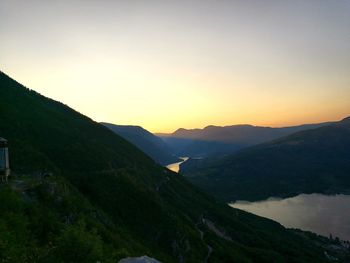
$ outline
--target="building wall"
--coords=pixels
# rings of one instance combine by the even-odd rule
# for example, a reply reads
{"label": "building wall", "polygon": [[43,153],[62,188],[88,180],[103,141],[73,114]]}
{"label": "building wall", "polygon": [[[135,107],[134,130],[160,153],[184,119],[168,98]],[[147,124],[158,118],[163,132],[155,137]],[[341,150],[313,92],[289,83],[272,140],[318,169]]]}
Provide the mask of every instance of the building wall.
{"label": "building wall", "polygon": [[9,169],[9,161],[8,148],[0,148],[0,170],[5,170]]}
{"label": "building wall", "polygon": [[7,166],[6,163],[7,165],[6,156],[6,152],[4,148],[0,148],[0,170],[5,170]]}

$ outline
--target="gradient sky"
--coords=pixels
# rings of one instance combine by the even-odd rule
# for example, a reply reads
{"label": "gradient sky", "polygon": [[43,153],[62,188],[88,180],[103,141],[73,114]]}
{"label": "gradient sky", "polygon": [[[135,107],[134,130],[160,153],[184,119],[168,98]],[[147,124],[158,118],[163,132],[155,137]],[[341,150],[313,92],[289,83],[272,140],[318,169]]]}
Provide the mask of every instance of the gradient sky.
{"label": "gradient sky", "polygon": [[340,119],[350,114],[350,0],[242,0],[160,1],[144,0],[68,0],[53,1],[41,0],[0,0],[0,69],[28,87],[64,103],[96,120],[122,124],[138,124],[154,132],[170,132],[180,127],[191,128],[209,125],[227,125],[241,123],[280,126]]}

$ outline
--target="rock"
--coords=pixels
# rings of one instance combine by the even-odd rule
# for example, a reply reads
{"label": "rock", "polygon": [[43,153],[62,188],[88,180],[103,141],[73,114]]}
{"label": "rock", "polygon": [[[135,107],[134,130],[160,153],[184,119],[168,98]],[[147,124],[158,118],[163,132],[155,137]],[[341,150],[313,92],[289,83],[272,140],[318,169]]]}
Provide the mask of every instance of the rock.
{"label": "rock", "polygon": [[119,263],[161,263],[161,262],[147,256],[143,256],[141,257],[135,257],[131,258],[131,257],[120,260]]}

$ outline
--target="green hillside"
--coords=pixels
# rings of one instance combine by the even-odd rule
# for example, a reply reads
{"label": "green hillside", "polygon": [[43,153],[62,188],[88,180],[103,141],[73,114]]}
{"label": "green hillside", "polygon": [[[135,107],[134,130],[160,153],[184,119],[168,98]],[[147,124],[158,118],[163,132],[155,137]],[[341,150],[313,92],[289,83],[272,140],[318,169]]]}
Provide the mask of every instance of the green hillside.
{"label": "green hillside", "polygon": [[[12,175],[9,185],[0,185],[0,258],[2,262],[116,262],[122,257],[147,255],[164,262],[208,262],[234,262],[327,262],[325,251],[338,257],[343,257],[331,248],[329,241],[287,230],[277,223],[221,204],[192,186],[182,177],[160,166],[135,147],[103,126],[60,103],[42,96],[24,87],[4,74],[0,72],[0,136],[9,140]],[[43,178],[42,174],[51,174],[50,178]]]}
{"label": "green hillside", "polygon": [[154,135],[140,126],[118,125],[107,123],[100,123],[110,129],[117,134],[130,142],[141,150],[149,156],[159,164],[165,166],[169,164],[178,162],[181,160],[172,154],[170,149],[162,139]]}
{"label": "green hillside", "polygon": [[244,200],[258,200],[273,196],[285,197],[296,195],[300,193],[350,193],[350,117],[339,122],[326,126],[297,133],[280,139],[244,150],[234,155],[214,160],[194,160],[187,162],[181,167],[181,171],[186,174],[188,179],[193,183],[208,192],[225,201]]}

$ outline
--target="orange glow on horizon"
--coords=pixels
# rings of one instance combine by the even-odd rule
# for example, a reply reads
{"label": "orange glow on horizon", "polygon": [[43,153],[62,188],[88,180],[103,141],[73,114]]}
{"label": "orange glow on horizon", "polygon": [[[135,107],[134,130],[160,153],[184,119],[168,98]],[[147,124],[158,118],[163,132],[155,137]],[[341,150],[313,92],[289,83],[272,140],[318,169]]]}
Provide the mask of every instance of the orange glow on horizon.
{"label": "orange glow on horizon", "polygon": [[303,1],[210,1],[136,1],[83,1],[21,1],[5,0],[0,2],[0,38],[1,47],[0,52],[1,70],[26,86],[44,95],[62,102],[97,121],[126,125],[138,125],[153,132],[172,132],[179,128],[202,128],[209,125],[225,126],[243,123],[262,126],[286,126],[338,120],[350,115],[350,26],[349,5],[342,1],[330,1],[322,3]]}

